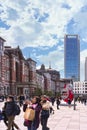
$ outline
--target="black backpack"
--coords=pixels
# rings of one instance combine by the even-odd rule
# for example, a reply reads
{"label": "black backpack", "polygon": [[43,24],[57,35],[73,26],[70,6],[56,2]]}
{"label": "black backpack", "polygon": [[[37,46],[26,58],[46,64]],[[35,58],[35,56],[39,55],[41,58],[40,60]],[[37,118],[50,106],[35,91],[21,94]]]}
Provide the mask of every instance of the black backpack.
{"label": "black backpack", "polygon": [[19,115],[21,111],[20,107],[18,107],[20,106],[15,103],[14,110],[14,115]]}
{"label": "black backpack", "polygon": [[3,120],[4,118],[4,116],[1,110],[0,111],[0,120]]}

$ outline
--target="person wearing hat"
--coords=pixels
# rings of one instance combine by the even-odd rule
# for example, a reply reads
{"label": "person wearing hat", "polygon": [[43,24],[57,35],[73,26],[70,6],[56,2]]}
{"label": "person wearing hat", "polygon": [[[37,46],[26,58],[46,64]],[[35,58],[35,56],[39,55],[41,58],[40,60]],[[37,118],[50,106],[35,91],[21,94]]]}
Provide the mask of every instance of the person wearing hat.
{"label": "person wearing hat", "polygon": [[42,107],[41,116],[41,120],[42,130],[49,130],[48,126],[47,128],[47,123],[49,116],[50,105],[50,101],[47,99],[49,99],[46,95],[42,95],[44,96],[41,96],[41,103]]}

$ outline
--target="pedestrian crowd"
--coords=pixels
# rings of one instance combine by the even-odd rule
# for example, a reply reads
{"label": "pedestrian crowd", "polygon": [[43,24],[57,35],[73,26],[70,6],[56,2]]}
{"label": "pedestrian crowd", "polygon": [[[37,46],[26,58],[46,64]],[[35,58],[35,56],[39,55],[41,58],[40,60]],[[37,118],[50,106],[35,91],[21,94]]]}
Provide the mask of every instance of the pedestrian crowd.
{"label": "pedestrian crowd", "polygon": [[17,100],[14,96],[10,95],[8,97],[7,95],[6,101],[5,99],[4,105],[0,113],[1,113],[0,116],[2,113],[2,116],[0,118],[4,121],[4,125],[5,124],[7,128],[6,130],[15,130],[16,127],[17,130],[21,130],[21,128],[19,128],[18,124],[15,123],[15,118],[17,114],[18,116],[21,112],[20,106],[23,110],[24,114],[23,119],[24,117],[24,121],[23,124],[26,128],[26,130],[37,130],[39,127],[39,125],[41,122],[42,130],[49,130],[48,126],[47,125],[48,119],[50,116],[50,114],[54,114],[54,110],[53,108],[55,100],[56,100],[57,108],[58,110],[59,108],[60,103],[60,99],[59,97],[55,99],[55,97],[51,97],[51,98],[45,95],[39,96],[41,97],[37,96],[33,96],[32,98],[25,98],[22,94],[19,98],[18,103]]}

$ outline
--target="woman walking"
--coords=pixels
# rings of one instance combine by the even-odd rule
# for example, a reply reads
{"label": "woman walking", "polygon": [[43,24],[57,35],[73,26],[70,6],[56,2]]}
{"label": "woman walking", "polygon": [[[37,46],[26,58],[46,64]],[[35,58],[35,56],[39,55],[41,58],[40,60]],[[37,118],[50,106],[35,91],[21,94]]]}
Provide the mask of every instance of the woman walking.
{"label": "woman walking", "polygon": [[25,112],[27,108],[28,107],[33,109],[34,111],[35,109],[35,116],[33,121],[27,120],[27,130],[37,130],[38,126],[39,127],[40,120],[39,116],[40,118],[40,112],[42,107],[40,103],[40,98],[38,96],[34,96],[31,101],[31,102],[29,101],[25,102],[24,106],[23,104],[23,111]]}

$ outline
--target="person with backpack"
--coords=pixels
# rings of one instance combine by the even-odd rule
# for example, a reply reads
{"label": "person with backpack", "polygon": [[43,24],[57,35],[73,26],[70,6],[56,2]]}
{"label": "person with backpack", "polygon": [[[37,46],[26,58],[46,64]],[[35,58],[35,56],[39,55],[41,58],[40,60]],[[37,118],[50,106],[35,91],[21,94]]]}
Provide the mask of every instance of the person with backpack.
{"label": "person with backpack", "polygon": [[[8,119],[5,111],[7,103],[7,98],[5,104],[4,102],[4,107],[2,109],[2,114],[4,118],[3,119],[4,123],[8,128]],[[12,129],[10,130],[14,130],[14,128],[12,124]]]}
{"label": "person with backpack", "polygon": [[6,106],[5,111],[8,121],[8,127],[7,125],[8,129],[6,130],[11,130],[12,126],[13,126],[18,130],[20,130],[18,126],[14,121],[15,119],[17,109],[16,111],[15,107],[16,109],[15,105],[16,107],[15,103],[16,104],[14,100],[14,97],[10,95],[10,96],[7,97],[7,102]]}

